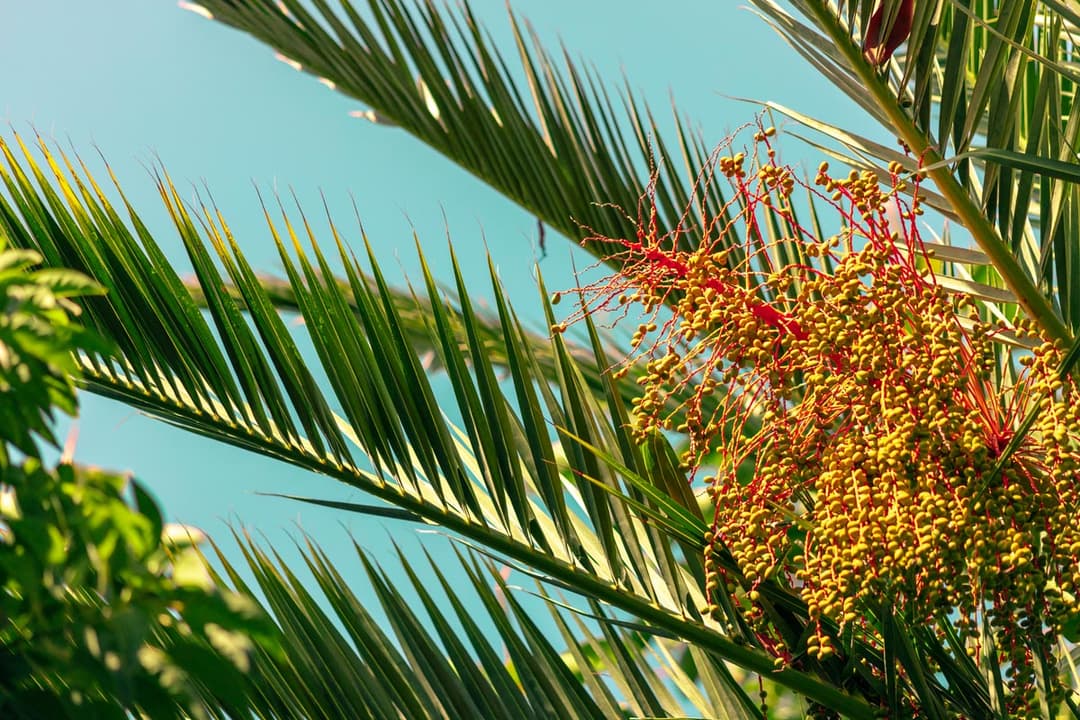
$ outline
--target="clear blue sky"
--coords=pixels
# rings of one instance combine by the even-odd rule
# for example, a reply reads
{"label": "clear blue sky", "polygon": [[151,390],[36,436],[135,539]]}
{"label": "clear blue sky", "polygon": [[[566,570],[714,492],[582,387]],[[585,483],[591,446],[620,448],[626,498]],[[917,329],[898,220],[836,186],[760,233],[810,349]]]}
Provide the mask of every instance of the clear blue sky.
{"label": "clear blue sky", "polygon": [[[177,8],[173,0],[108,0],[101,2],[0,0],[0,118],[22,131],[31,127],[85,151],[96,144],[110,161],[129,196],[172,257],[183,260],[180,244],[162,211],[145,167],[159,157],[178,183],[208,184],[254,267],[271,273],[280,269],[252,188],[294,188],[304,204],[316,209],[321,189],[341,225],[350,220],[349,193],[355,196],[366,228],[391,279],[416,270],[411,231],[416,228],[436,267],[444,266],[446,227],[476,287],[487,289],[483,258],[485,241],[521,315],[536,320],[533,271],[535,220],[449,162],[399,130],[378,127],[347,115],[361,106],[274,60],[271,51],[242,35]],[[561,37],[572,55],[595,64],[602,76],[616,82],[624,72],[634,89],[664,116],[671,98],[700,125],[708,143],[717,143],[732,129],[753,118],[755,108],[724,96],[774,100],[814,115],[878,135],[865,116],[808,67],[757,17],[739,2],[687,0],[645,3],[610,0],[550,0],[542,3],[511,2],[553,49]],[[422,542],[439,560],[449,555],[446,540],[416,533],[413,526],[332,512],[256,495],[256,491],[285,492],[363,501],[359,494],[324,478],[211,442],[138,415],[126,407],[83,394],[77,460],[134,472],[154,490],[170,519],[201,526],[229,546],[225,523],[239,521],[289,550],[281,540],[298,527],[308,530],[349,573],[355,571],[347,532],[379,556],[391,535],[414,552]],[[550,288],[570,287],[570,242],[549,236],[547,258],[540,263]],[[504,0],[474,0],[474,10],[511,56]],[[790,137],[780,147],[786,160],[816,162],[812,154]],[[372,597],[358,584],[360,597]]]}

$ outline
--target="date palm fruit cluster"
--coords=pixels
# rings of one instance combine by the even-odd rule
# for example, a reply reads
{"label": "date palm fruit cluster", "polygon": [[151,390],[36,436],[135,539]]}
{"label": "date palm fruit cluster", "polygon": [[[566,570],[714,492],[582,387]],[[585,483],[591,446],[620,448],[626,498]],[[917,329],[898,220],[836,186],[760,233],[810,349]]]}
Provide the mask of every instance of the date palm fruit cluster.
{"label": "date palm fruit cluster", "polygon": [[[709,181],[727,180],[735,197],[719,217],[697,217],[701,241],[696,249],[684,249],[689,215],[676,231],[660,234],[651,210],[633,240],[619,240],[622,271],[585,289],[585,312],[645,310],[645,319],[633,336],[635,351],[616,372],[639,366],[642,393],[635,403],[636,432],[677,431],[689,439],[684,461],[692,474],[703,476],[715,512],[707,559],[709,601],[718,607],[723,592],[745,611],[762,643],[782,664],[844,652],[835,638],[846,632],[880,647],[880,619],[887,613],[933,630],[939,620],[955,624],[973,654],[993,652],[1007,676],[1008,706],[1016,717],[1032,716],[1037,665],[1047,660],[1064,623],[1077,616],[1080,579],[1080,393],[1071,377],[1058,377],[1063,351],[1024,322],[1011,329],[1030,349],[1011,349],[999,340],[1003,328],[982,320],[974,302],[939,286],[915,222],[921,213],[917,177],[905,181],[897,164],[885,186],[869,171],[835,179],[823,163],[812,187],[796,182],[790,169],[777,163],[770,139],[773,129],[759,128],[749,152],[718,156]],[[759,588],[771,582],[803,598],[811,632],[801,647],[787,647],[766,619]],[[801,186],[837,211],[838,231],[824,240],[798,225],[792,198],[793,188]],[[1023,417],[1037,407],[1038,419],[1007,458],[1001,458]],[[723,571],[714,559],[729,552],[738,571]]]}

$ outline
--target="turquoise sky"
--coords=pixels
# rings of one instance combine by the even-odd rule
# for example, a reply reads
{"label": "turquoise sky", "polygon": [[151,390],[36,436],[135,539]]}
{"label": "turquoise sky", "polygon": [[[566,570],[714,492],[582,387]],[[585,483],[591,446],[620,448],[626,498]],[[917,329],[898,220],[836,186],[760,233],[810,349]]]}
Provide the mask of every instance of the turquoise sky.
{"label": "turquoise sky", "polygon": [[[0,117],[21,132],[34,128],[91,156],[94,145],[106,155],[129,196],[171,257],[183,262],[181,247],[159,204],[147,167],[159,158],[181,186],[208,185],[253,265],[264,272],[280,270],[252,184],[264,190],[293,188],[306,206],[317,211],[323,191],[338,222],[352,232],[351,192],[388,276],[397,281],[417,269],[411,233],[415,228],[444,280],[447,230],[479,296],[489,296],[484,258],[486,244],[519,312],[526,319],[538,320],[534,282],[535,220],[400,130],[377,127],[347,114],[363,107],[275,60],[271,51],[245,36],[181,10],[171,0],[108,0],[87,3],[70,0],[0,1]],[[756,108],[724,96],[774,100],[808,113],[879,136],[864,115],[808,67],[756,16],[739,2],[687,0],[645,3],[608,0],[511,2],[553,49],[560,38],[573,56],[594,64],[602,76],[617,83],[622,72],[661,117],[669,116],[670,98],[700,126],[708,143],[718,143],[732,129],[752,119]],[[258,531],[295,558],[284,538],[302,528],[322,544],[348,574],[360,568],[351,556],[348,533],[382,559],[390,536],[414,553],[421,543],[440,561],[450,554],[446,540],[416,533],[415,526],[324,511],[254,493],[285,492],[363,501],[360,495],[329,480],[190,435],[93,396],[83,395],[77,458],[84,462],[133,471],[156,492],[169,518],[201,526],[227,545],[226,522],[239,523]],[[550,288],[572,287],[570,243],[549,233],[548,256],[539,263]],[[509,55],[513,53],[503,0],[475,0],[472,7]],[[790,137],[780,145],[784,158],[816,167],[817,157]]]}

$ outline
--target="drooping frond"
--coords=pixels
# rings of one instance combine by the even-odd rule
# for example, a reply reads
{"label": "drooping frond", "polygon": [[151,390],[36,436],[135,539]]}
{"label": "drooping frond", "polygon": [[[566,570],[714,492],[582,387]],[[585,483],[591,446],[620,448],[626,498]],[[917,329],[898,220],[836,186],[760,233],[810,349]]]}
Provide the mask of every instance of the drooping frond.
{"label": "drooping frond", "polygon": [[[509,14],[520,65],[511,69],[465,2],[457,12],[430,2],[413,4],[402,0],[368,0],[363,3],[302,2],[298,0],[207,0],[197,5],[214,19],[249,34],[272,47],[293,66],[324,80],[329,86],[368,105],[370,110],[360,114],[380,125],[398,126],[464,167],[565,236],[577,240],[589,234],[625,238],[636,229],[634,219],[625,215],[637,207],[654,167],[660,226],[675,227],[694,198],[695,174],[706,162],[708,150],[675,112],[676,136],[665,140],[650,110],[625,89],[617,100],[592,72],[579,68],[564,50],[562,71],[542,48],[529,28]],[[714,191],[696,200],[719,212],[725,200]],[[692,232],[685,237],[691,245],[701,239]],[[590,249],[604,256],[602,246]],[[390,131],[376,126],[370,132]]]}
{"label": "drooping frond", "polygon": [[[450,423],[434,393],[385,278],[372,260],[369,283],[344,239],[330,223],[330,237],[350,288],[348,296],[332,277],[332,261],[315,241],[313,228],[303,216],[266,218],[305,325],[294,331],[279,316],[216,207],[185,204],[166,174],[159,181],[160,194],[193,266],[208,307],[204,313],[187,293],[153,236],[126,201],[115,207],[83,166],[41,144],[45,165],[4,143],[0,175],[10,198],[0,199],[0,227],[16,246],[35,248],[49,265],[79,268],[109,290],[106,298],[86,301],[86,321],[121,349],[118,364],[90,355],[82,357],[86,386],[189,430],[333,477],[423,520],[448,529],[552,583],[625,613],[654,634],[691,641],[701,651],[756,672],[853,717],[872,717],[864,700],[836,687],[849,682],[853,693],[867,680],[859,673],[843,682],[827,662],[777,670],[734,608],[716,618],[700,614],[704,601],[702,549],[707,526],[666,441],[660,437],[643,449],[632,440],[625,405],[608,374],[600,398],[587,385],[582,368],[608,362],[594,327],[589,331],[595,357],[586,361],[572,354],[559,334],[548,341],[557,365],[554,382],[539,365],[491,270],[496,312],[504,335],[509,377],[501,383],[455,260],[452,270],[461,307],[449,309],[423,264],[433,343],[451,384],[460,424]],[[778,617],[797,638],[809,617],[797,597],[778,588],[765,588],[784,609]],[[302,359],[293,332],[304,332],[316,352],[321,383]],[[738,699],[743,691],[729,682],[724,687]],[[234,299],[225,280],[240,293]]]}

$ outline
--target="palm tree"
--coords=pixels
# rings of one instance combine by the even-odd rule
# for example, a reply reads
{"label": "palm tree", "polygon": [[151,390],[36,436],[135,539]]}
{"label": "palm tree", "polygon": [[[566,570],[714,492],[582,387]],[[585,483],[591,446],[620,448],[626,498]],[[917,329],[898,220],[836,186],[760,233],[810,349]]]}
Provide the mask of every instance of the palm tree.
{"label": "palm tree", "polygon": [[[266,212],[286,277],[267,281],[248,265],[217,206],[186,204],[163,169],[158,175],[160,194],[195,269],[197,280],[185,286],[119,187],[104,191],[80,160],[40,142],[35,156],[16,139],[3,144],[1,228],[15,246],[37,250],[47,265],[80,269],[109,291],[84,302],[87,323],[119,348],[119,356],[80,355],[84,387],[193,432],[332,477],[395,508],[296,498],[350,512],[384,513],[453,532],[472,588],[426,587],[401,556],[414,588],[395,588],[373,559],[360,555],[394,633],[381,629],[318,547],[307,545],[305,556],[319,593],[250,539],[237,538],[282,632],[283,653],[261,652],[249,680],[253,713],[261,717],[759,717],[808,712],[822,717],[994,717],[1079,711],[1054,678],[1076,685],[1076,673],[1036,662],[1033,700],[1019,710],[989,624],[972,658],[946,615],[930,624],[887,608],[862,618],[863,635],[811,612],[797,586],[772,580],[751,587],[794,654],[785,660],[748,621],[749,585],[715,608],[709,582],[718,567],[737,576],[744,568],[715,540],[711,505],[692,494],[678,436],[635,432],[631,418],[644,370],[608,372],[625,354],[608,347],[587,312],[579,336],[536,334],[522,326],[491,271],[494,310],[477,309],[455,263],[451,291],[442,291],[425,264],[418,291],[392,288],[370,254],[362,264],[336,230],[318,239],[301,212]],[[947,221],[958,246],[936,242],[929,258],[942,287],[974,301],[981,316],[1021,324],[1073,351],[1080,296],[1072,275],[1078,251],[1072,34],[1080,25],[1075,5],[1063,0],[895,0],[848,2],[837,0],[753,0],[761,14],[794,48],[904,144],[900,150],[771,102],[765,108],[814,132],[823,155],[884,180],[923,176],[921,202]],[[749,240],[729,224],[718,240],[683,220],[687,207],[713,219],[746,200],[693,180],[714,160],[707,142],[681,125],[666,138],[634,97],[624,96],[630,130],[599,79],[567,62],[561,71],[515,22],[523,89],[469,12],[388,0],[369,0],[363,10],[318,0],[205,0],[189,8],[257,38],[306,71],[368,105],[370,120],[397,125],[483,179],[562,236],[604,238],[584,246],[620,272],[618,240],[635,238],[643,193],[660,229],[680,228],[678,250],[736,250]],[[535,579],[561,637],[546,637],[498,571],[503,563]],[[447,373],[462,422],[447,422],[427,378],[435,370]],[[301,313],[319,366],[307,366],[281,312]],[[1040,427],[1036,411],[1010,425],[1001,465]],[[995,387],[1009,391],[1020,351],[996,345]],[[1047,658],[1072,668],[1072,647],[1055,635]],[[821,633],[838,646],[838,654],[806,654],[807,641]],[[772,251],[796,252],[801,244],[769,225]],[[819,200],[802,211],[821,242],[833,232],[819,222]],[[480,605],[498,630],[499,649],[474,621]],[[686,427],[686,404],[673,399],[673,427]],[[227,563],[219,582],[249,591]],[[553,327],[560,322],[541,282],[545,314]],[[1069,351],[1059,371],[1067,381],[1076,353]],[[1076,635],[1076,617],[1053,630]]]}

